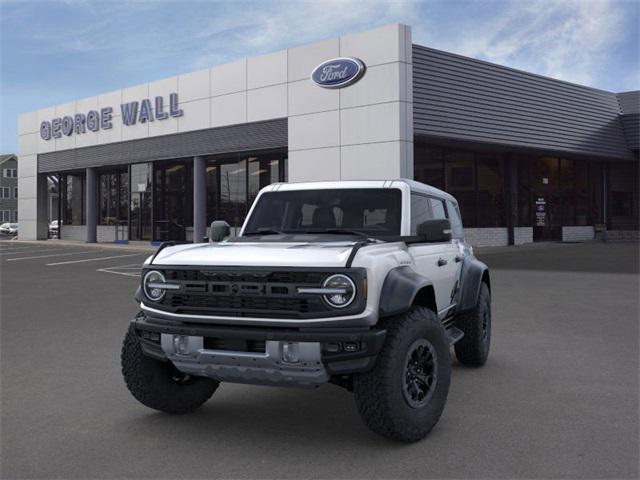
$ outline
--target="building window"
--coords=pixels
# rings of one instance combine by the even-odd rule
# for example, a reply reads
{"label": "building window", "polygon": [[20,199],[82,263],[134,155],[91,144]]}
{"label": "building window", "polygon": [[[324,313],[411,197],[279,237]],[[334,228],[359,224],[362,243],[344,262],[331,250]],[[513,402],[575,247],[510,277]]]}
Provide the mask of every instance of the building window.
{"label": "building window", "polygon": [[274,151],[216,157],[209,157],[206,170],[207,196],[207,223],[216,220],[225,220],[233,227],[240,227],[244,221],[248,210],[261,189],[272,183],[286,181],[287,158],[286,151],[280,150]]}
{"label": "building window", "polygon": [[626,191],[616,191],[611,193],[612,205],[612,215],[615,217],[631,217],[633,214],[633,196],[632,192]]}
{"label": "building window", "polygon": [[18,187],[14,187],[14,198],[17,199],[18,197]]}
{"label": "building window", "polygon": [[531,169],[531,164],[533,157],[526,156],[517,158],[514,154],[511,161],[515,163],[517,183],[516,189],[517,201],[517,217],[516,226],[521,227],[532,227],[532,206]]}
{"label": "building window", "polygon": [[63,207],[62,212],[64,225],[85,225],[85,214],[84,210],[85,198],[85,179],[83,175],[77,174],[66,174],[62,176],[62,190],[63,198],[62,203]]}
{"label": "building window", "polygon": [[561,217],[562,225],[571,226],[584,226],[593,223],[589,218],[588,191],[588,162],[579,160],[561,158],[560,163],[559,183],[560,193]]}
{"label": "building window", "polygon": [[504,191],[504,161],[498,155],[488,154],[477,154],[477,225],[483,227],[500,227],[506,225],[506,207]]}
{"label": "building window", "polygon": [[439,148],[418,142],[415,148],[415,158],[419,160],[415,162],[415,168],[414,177],[422,182],[443,190],[445,189],[444,158],[443,150]]}
{"label": "building window", "polygon": [[461,151],[449,151],[445,153],[445,190],[454,196],[458,200],[462,216],[462,220],[467,227],[474,227],[478,226],[476,212],[476,162],[474,153]]}
{"label": "building window", "polygon": [[1,215],[1,219],[0,221],[5,222],[9,222],[11,221],[10,216],[11,212],[8,210],[2,210],[1,212],[0,210]]}
{"label": "building window", "polygon": [[[129,230],[128,232],[130,240],[152,240],[152,194],[153,168],[151,163],[142,163],[130,165],[130,208],[125,205],[125,209],[129,208]],[[121,194],[121,198],[126,198],[126,193]]]}
{"label": "building window", "polygon": [[18,211],[16,210],[14,210],[13,215],[13,222],[18,222]]}
{"label": "building window", "polygon": [[415,146],[414,167],[416,180],[446,191],[456,197],[464,225],[468,227],[497,227],[506,226],[505,169],[505,164],[502,154],[493,153],[489,154],[440,147],[417,141]]}
{"label": "building window", "polygon": [[120,225],[125,224],[128,220],[128,174],[126,170],[118,170],[120,171],[100,173],[98,178],[99,196],[99,225]]}
{"label": "building window", "polygon": [[605,224],[603,205],[604,193],[603,182],[604,184],[603,173],[603,164],[599,162],[589,162],[588,181],[588,192],[589,216],[593,224]]}
{"label": "building window", "polygon": [[607,177],[608,184],[610,188],[609,199],[607,203],[608,217],[607,228],[614,230],[637,230],[640,224],[640,210],[637,205],[640,205],[638,184],[639,172],[639,167],[637,162],[617,162],[615,163],[610,163],[607,167],[608,172]]}
{"label": "building window", "polygon": [[182,241],[186,240],[186,228],[193,225],[193,195],[192,191],[193,179],[192,161],[173,161],[154,164],[155,177],[154,190],[154,240],[177,240]]}
{"label": "building window", "polygon": [[6,178],[17,178],[17,169],[6,168],[8,169],[3,169],[3,177]]}
{"label": "building window", "polygon": [[2,187],[0,190],[0,198],[5,199],[10,199],[11,197],[11,191],[10,187]]}

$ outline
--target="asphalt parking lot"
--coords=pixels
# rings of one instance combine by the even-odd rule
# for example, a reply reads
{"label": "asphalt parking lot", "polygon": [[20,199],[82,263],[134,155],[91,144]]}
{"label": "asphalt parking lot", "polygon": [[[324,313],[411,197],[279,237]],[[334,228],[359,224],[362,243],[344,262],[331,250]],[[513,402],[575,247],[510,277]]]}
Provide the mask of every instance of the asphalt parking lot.
{"label": "asphalt parking lot", "polygon": [[189,416],[171,416],[146,409],[130,396],[120,376],[119,348],[130,318],[138,311],[132,297],[139,279],[137,269],[149,252],[121,249],[7,241],[0,242],[1,308],[1,478],[541,478],[638,478],[638,397],[639,377],[638,244],[553,244],[479,251],[478,256],[491,266],[494,309],[492,354],[484,369],[466,369],[455,362],[448,404],[438,426],[425,441],[409,445],[394,443],[370,433],[360,421],[351,394],[331,384],[314,391],[225,384],[201,410]]}

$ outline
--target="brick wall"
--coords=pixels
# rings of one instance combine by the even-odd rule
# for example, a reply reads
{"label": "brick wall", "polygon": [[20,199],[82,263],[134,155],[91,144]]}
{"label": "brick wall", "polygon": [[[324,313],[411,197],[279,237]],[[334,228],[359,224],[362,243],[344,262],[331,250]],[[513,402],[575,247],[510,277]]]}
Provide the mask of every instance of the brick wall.
{"label": "brick wall", "polygon": [[[97,242],[114,242],[116,239],[116,225],[97,225]],[[117,234],[118,240],[128,240],[128,226],[118,226],[118,232]]]}
{"label": "brick wall", "polygon": [[508,245],[508,228],[466,228],[464,229],[466,241],[475,247],[494,246],[504,246]]}
{"label": "brick wall", "polygon": [[61,239],[66,240],[71,240],[86,241],[86,226],[82,225],[62,225],[61,230]]}
{"label": "brick wall", "polygon": [[594,227],[592,226],[562,226],[562,242],[582,242],[586,241],[593,240],[595,236]]}
{"label": "brick wall", "polygon": [[533,227],[514,227],[514,245],[522,245],[528,243],[533,243]]}
{"label": "brick wall", "polygon": [[610,243],[625,242],[636,242],[640,241],[640,232],[637,230],[609,230],[604,233],[604,237],[605,241]]}

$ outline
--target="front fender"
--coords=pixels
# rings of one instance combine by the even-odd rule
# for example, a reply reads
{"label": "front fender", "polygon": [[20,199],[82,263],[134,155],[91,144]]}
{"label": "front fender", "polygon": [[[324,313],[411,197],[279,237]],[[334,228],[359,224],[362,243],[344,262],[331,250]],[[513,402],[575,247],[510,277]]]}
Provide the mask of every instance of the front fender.
{"label": "front fender", "polygon": [[413,304],[417,294],[422,289],[426,287],[433,287],[432,282],[427,278],[417,273],[408,266],[401,266],[393,269],[388,272],[383,284],[380,297],[379,312],[381,318],[399,314],[408,310]]}
{"label": "front fender", "polygon": [[462,312],[470,310],[476,306],[479,293],[482,282],[486,279],[487,284],[490,289],[490,283],[489,270],[486,264],[473,257],[466,257],[462,266],[462,272],[461,276],[462,282],[460,299],[458,312]]}

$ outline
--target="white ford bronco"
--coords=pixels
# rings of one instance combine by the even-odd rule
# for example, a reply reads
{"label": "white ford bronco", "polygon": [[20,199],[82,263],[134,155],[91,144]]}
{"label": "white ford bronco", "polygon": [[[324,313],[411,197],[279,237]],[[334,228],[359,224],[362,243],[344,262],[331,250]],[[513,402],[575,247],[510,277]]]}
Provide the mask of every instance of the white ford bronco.
{"label": "white ford bronco", "polygon": [[457,200],[447,193],[415,181],[403,180],[272,184],[259,192],[238,235],[232,237],[227,222],[212,222],[207,242],[181,245],[165,244],[143,264],[141,285],[136,295],[141,311],[132,322],[124,341],[121,359],[124,379],[134,397],[148,407],[170,413],[192,412],[210,398],[222,382],[305,387],[333,383],[353,392],[357,408],[367,426],[381,435],[403,441],[419,441],[434,427],[443,411],[449,388],[451,372],[450,348],[453,344],[458,362],[470,366],[482,366],[488,358],[491,329],[491,288],[488,268],[474,257],[471,247],[465,242]]}

